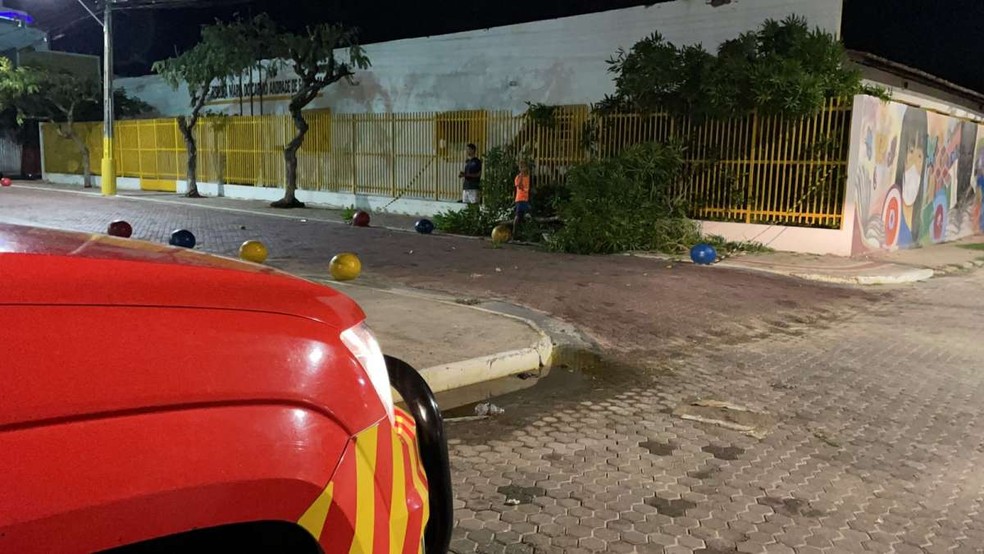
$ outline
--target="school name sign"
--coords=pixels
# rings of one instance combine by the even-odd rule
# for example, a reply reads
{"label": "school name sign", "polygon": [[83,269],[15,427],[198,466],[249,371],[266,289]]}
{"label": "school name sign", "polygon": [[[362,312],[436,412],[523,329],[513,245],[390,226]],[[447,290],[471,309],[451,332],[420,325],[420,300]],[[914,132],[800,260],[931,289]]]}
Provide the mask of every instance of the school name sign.
{"label": "school name sign", "polygon": [[261,96],[291,95],[298,92],[303,84],[301,79],[294,78],[262,82],[244,83],[224,83],[212,86],[209,97],[210,100],[219,100],[237,98]]}

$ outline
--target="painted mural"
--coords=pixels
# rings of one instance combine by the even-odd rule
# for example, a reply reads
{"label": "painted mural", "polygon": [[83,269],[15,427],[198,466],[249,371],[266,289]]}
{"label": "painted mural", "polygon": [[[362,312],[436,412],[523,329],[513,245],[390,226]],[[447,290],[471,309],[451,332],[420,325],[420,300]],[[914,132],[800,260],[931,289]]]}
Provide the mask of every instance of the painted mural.
{"label": "painted mural", "polygon": [[883,102],[873,97],[857,97],[854,107],[856,120],[861,122],[852,133],[860,145],[850,163],[851,171],[849,190],[853,192],[856,209],[853,252],[907,248],[955,240],[984,230],[984,125],[893,102]]}

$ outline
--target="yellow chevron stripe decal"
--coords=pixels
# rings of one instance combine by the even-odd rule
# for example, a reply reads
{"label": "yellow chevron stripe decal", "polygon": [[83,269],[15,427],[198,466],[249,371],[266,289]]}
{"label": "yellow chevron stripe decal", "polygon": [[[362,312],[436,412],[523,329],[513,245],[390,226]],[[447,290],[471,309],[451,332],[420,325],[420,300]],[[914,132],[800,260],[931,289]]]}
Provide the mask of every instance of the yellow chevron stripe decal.
{"label": "yellow chevron stripe decal", "polygon": [[328,513],[331,506],[334,484],[330,482],[315,501],[301,517],[298,523],[302,527],[308,531],[315,539],[320,540]]}
{"label": "yellow chevron stripe decal", "polygon": [[373,553],[375,518],[375,471],[378,441],[378,426],[374,426],[357,436],[356,443],[357,500],[356,519],[354,523],[355,535],[350,550],[350,554]]}
{"label": "yellow chevron stripe decal", "polygon": [[393,475],[390,522],[390,554],[402,554],[407,532],[409,513],[406,502],[405,462],[403,452],[403,442],[398,432],[392,432],[391,437],[393,444]]}

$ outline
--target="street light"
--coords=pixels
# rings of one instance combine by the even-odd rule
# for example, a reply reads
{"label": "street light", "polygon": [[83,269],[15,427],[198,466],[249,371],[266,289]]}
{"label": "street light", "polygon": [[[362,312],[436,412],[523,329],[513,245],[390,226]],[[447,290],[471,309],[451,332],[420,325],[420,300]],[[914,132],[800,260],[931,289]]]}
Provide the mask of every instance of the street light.
{"label": "street light", "polygon": [[103,21],[96,14],[83,0],[76,0],[104,29],[104,71],[103,86],[104,122],[103,155],[101,165],[101,193],[105,196],[113,196],[117,193],[114,154],[114,112],[113,79],[112,0],[105,0]]}
{"label": "street light", "polygon": [[112,0],[105,0],[105,11],[103,24],[104,32],[104,127],[102,169],[101,176],[101,192],[103,196],[113,196],[117,193],[114,154],[114,106],[113,83],[113,51],[112,28]]}

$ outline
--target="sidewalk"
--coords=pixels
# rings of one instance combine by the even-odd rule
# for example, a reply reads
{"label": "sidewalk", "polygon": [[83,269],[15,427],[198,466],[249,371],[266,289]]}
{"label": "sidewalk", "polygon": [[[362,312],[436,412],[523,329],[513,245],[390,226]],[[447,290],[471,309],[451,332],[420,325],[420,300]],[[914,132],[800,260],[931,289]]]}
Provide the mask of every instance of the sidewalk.
{"label": "sidewalk", "polygon": [[852,258],[799,254],[780,252],[744,255],[725,259],[717,266],[777,274],[833,284],[874,285],[888,285],[910,283],[926,280],[934,276],[971,268],[984,266],[984,236],[976,235],[956,242],[882,253],[873,253],[863,257]]}
{"label": "sidewalk", "polygon": [[[307,208],[298,208],[287,210],[270,207],[270,202],[262,200],[249,200],[218,197],[191,198],[167,192],[120,190],[116,197],[174,205],[190,205],[224,211],[263,215],[288,219],[315,221],[344,224],[349,224],[343,217],[344,210],[310,203]],[[399,231],[414,232],[414,223],[421,218],[401,214],[373,213],[370,226]],[[99,187],[84,189],[76,185],[65,185],[40,181],[18,181],[16,186],[31,188],[48,189],[87,195],[102,196]]]}

